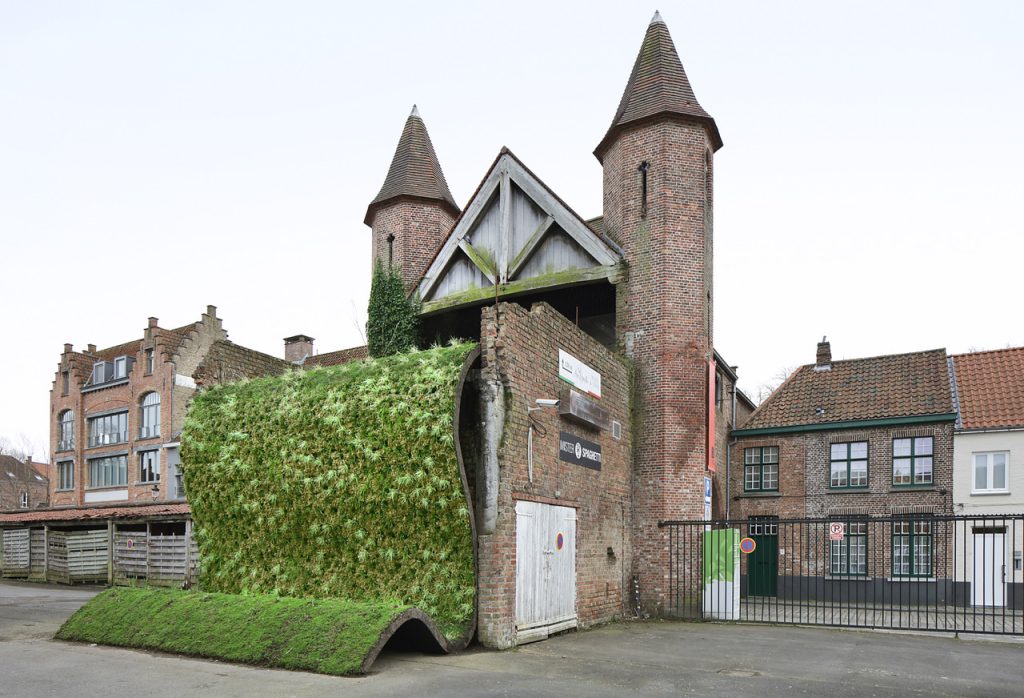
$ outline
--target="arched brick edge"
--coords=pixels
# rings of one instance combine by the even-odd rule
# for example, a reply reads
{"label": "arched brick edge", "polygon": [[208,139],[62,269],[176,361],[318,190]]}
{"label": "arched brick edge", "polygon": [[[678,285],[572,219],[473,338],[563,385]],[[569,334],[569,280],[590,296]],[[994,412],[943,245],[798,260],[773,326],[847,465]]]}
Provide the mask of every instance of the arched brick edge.
{"label": "arched brick edge", "polygon": [[[430,617],[418,608],[414,608],[405,611],[396,616],[389,625],[381,634],[377,642],[368,653],[361,664],[360,673],[364,674],[368,672],[382,650],[391,638],[406,624],[420,624],[430,635],[440,651],[447,653],[456,649],[455,643],[449,643],[439,631]],[[422,647],[427,651],[436,648],[428,647]]]}
{"label": "arched brick edge", "polygon": [[456,391],[453,420],[454,440],[464,495],[470,520],[471,528],[474,564],[474,583],[475,587],[472,620],[461,637],[449,644],[445,651],[458,651],[465,648],[475,635],[478,618],[479,578],[478,538],[473,498],[469,488],[468,480],[463,456],[460,435],[460,421],[464,387],[467,376],[474,365],[480,360],[482,350],[478,347],[469,353],[464,361]]}

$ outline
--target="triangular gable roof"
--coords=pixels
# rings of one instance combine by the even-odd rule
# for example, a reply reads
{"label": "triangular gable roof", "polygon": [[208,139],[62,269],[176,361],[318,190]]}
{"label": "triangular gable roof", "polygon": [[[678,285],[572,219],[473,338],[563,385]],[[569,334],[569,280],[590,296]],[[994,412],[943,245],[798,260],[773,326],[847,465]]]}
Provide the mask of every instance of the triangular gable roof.
{"label": "triangular gable roof", "polygon": [[503,148],[426,271],[419,285],[419,294],[426,303],[469,290],[536,279],[540,288],[544,288],[543,277],[559,272],[596,269],[598,274],[615,269],[623,253],[610,239],[596,232],[537,177],[508,148]]}

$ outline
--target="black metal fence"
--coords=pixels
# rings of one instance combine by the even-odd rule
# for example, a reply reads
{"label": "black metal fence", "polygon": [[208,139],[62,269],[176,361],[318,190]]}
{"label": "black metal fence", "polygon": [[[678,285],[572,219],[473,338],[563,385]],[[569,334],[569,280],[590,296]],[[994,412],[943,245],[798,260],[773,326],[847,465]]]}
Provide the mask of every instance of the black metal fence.
{"label": "black metal fence", "polygon": [[658,524],[669,532],[669,612],[685,618],[849,627],[1024,635],[1024,571],[1021,566],[1024,543],[1024,515],[963,517],[910,514],[890,517],[846,516],[817,519],[782,519],[767,517],[728,521],[669,521]]}

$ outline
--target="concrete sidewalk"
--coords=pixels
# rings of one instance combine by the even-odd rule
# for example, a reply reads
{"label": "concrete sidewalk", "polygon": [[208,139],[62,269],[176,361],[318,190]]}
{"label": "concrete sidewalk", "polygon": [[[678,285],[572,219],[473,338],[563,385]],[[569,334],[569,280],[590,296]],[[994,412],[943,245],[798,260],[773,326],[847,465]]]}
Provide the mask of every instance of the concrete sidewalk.
{"label": "concrete sidewalk", "polygon": [[0,695],[27,696],[215,695],[220,696],[417,695],[558,695],[607,696],[634,693],[646,695],[757,696],[827,695],[858,696],[920,695],[961,696],[1019,696],[1024,694],[1024,642],[958,640],[947,637],[756,625],[723,625],[657,621],[622,623],[554,638],[507,652],[475,650],[452,656],[385,654],[369,676],[349,679],[256,668],[142,652],[56,642],[46,638],[93,590],[0,582]]}

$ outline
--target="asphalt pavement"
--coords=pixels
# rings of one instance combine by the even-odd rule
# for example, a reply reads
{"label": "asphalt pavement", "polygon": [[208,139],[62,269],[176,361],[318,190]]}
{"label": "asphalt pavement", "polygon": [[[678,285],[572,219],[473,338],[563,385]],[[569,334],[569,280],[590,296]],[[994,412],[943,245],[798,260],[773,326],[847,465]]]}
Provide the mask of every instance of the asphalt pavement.
{"label": "asphalt pavement", "polygon": [[450,656],[384,653],[369,677],[343,678],[260,668],[153,653],[49,640],[63,621],[99,589],[4,581],[0,581],[0,696],[242,696],[403,695],[562,696],[667,695],[740,696],[840,695],[845,696],[1023,696],[1024,688],[1024,642],[959,639],[941,636],[758,625],[705,624],[661,621],[624,622],[567,634],[502,653],[476,649]]}

